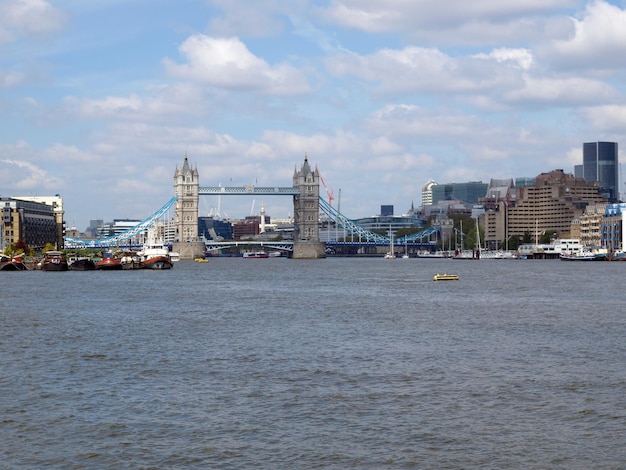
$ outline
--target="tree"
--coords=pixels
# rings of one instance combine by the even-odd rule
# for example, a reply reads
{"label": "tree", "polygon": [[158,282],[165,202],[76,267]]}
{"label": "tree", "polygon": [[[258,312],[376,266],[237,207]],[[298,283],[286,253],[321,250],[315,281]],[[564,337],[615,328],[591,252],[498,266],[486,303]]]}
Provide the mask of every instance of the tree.
{"label": "tree", "polygon": [[539,243],[544,244],[550,244],[554,238],[556,238],[557,234],[557,230],[551,229],[543,232],[539,240]]}
{"label": "tree", "polygon": [[51,251],[55,250],[55,246],[48,242],[42,250],[43,255],[49,251]]}
{"label": "tree", "polygon": [[[508,240],[508,250],[512,250],[513,251],[517,250],[521,244],[521,240],[519,236],[515,235],[511,236]],[[507,248],[507,243],[505,242],[503,246]]]}
{"label": "tree", "polygon": [[465,236],[464,244],[466,249],[473,249],[471,250],[478,249],[477,244],[479,240],[484,240],[484,232],[481,226],[478,227],[478,232],[479,238],[477,235],[477,228],[474,220],[474,225],[468,232]]}

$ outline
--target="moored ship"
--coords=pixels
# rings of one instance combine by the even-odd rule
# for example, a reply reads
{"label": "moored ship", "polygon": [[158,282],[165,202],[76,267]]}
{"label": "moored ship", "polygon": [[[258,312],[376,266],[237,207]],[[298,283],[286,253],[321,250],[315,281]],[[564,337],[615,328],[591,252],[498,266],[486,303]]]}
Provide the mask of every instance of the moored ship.
{"label": "moored ship", "polygon": [[104,252],[101,260],[95,262],[95,270],[121,270],[123,266],[122,265],[121,258],[115,256],[110,252]]}
{"label": "moored ship", "polygon": [[173,265],[169,250],[163,243],[156,242],[152,242],[144,245],[142,249],[138,254],[140,261],[140,267],[144,269],[171,269]]}
{"label": "moored ship", "polygon": [[67,259],[66,261],[65,255],[60,251],[52,250],[45,253],[42,261],[41,262],[41,271],[66,271],[69,269]]}

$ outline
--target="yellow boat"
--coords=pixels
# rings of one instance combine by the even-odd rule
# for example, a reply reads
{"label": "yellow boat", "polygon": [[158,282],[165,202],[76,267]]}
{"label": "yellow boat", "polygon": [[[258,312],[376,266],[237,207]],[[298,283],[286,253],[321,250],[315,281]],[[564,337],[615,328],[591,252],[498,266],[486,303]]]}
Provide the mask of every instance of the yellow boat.
{"label": "yellow boat", "polygon": [[207,263],[209,260],[205,258],[195,258],[194,261],[196,262]]}
{"label": "yellow boat", "polygon": [[446,274],[448,273],[441,274],[437,273],[433,278],[434,281],[451,280],[459,280],[459,276],[456,274]]}

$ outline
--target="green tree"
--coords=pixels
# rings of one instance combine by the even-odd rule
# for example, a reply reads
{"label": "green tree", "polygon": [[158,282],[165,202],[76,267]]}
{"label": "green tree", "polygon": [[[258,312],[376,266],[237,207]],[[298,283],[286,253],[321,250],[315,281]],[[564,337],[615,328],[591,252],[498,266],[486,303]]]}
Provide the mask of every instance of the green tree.
{"label": "green tree", "polygon": [[556,238],[557,234],[557,230],[552,229],[548,230],[547,230],[542,233],[539,239],[539,243],[544,244],[550,244],[554,238]]}
{"label": "green tree", "polygon": [[481,226],[478,227],[478,234],[476,225],[474,220],[474,225],[468,232],[465,236],[464,244],[466,249],[473,249],[471,250],[477,249],[477,243],[480,237],[481,244],[482,246],[482,240],[484,240],[484,232]]}
{"label": "green tree", "polygon": [[[512,250],[514,251],[518,249],[521,244],[521,240],[519,236],[513,235],[515,236],[511,236],[508,240],[508,250]],[[507,248],[507,244],[506,241],[502,244],[503,248]]]}
{"label": "green tree", "polygon": [[48,252],[56,249],[54,245],[52,245],[49,241],[42,250],[43,255],[44,254]]}

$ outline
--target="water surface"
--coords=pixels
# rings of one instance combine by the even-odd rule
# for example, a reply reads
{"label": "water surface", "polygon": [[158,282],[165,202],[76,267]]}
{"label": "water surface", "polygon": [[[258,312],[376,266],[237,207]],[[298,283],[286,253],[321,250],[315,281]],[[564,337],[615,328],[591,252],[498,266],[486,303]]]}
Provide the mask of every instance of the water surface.
{"label": "water surface", "polygon": [[[1,273],[0,342],[0,467],[9,468],[618,468],[626,467],[626,297],[623,287],[626,263],[491,260],[471,261],[417,259],[403,260],[333,258],[313,261],[278,259],[213,259],[208,263],[178,262],[172,271],[71,272],[47,273],[38,271]],[[460,281],[432,282],[436,272],[458,272]]]}

